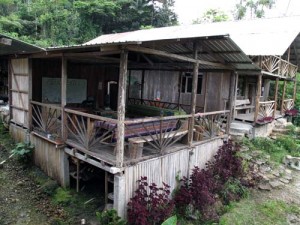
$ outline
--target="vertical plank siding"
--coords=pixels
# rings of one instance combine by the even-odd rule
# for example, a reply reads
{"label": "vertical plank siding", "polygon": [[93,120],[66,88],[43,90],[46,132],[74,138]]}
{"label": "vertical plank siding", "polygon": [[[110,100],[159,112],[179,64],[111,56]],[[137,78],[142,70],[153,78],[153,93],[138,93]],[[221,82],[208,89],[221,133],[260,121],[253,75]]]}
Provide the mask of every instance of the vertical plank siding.
{"label": "vertical plank siding", "polygon": [[66,166],[61,162],[65,160],[62,156],[61,151],[65,151],[64,150],[63,148],[56,148],[55,145],[45,140],[35,136],[36,135],[31,135],[30,140],[31,138],[31,143],[35,146],[34,155],[34,159],[35,165],[36,165],[42,169],[47,175],[56,180],[59,184],[63,186],[64,183],[63,178],[61,171],[63,171],[63,166]]}
{"label": "vertical plank siding", "polygon": [[170,154],[164,156],[139,163],[133,166],[127,167],[124,172],[126,186],[125,189],[126,195],[125,199],[126,205],[130,200],[130,198],[134,196],[134,192],[137,188],[137,182],[142,176],[146,176],[148,179],[148,183],[156,183],[159,187],[162,186],[162,181],[170,185],[172,191],[177,187],[176,175],[180,178],[184,176],[189,176],[195,165],[201,168],[205,168],[205,163],[210,160],[211,160],[218,150],[219,146],[221,146],[224,141],[221,139],[215,139],[215,140],[196,146],[190,150],[186,149]]}
{"label": "vertical plank siding", "polygon": [[9,128],[9,132],[10,134],[13,138],[15,142],[24,142],[26,137],[26,129],[24,129],[20,127],[13,124],[10,124]]}

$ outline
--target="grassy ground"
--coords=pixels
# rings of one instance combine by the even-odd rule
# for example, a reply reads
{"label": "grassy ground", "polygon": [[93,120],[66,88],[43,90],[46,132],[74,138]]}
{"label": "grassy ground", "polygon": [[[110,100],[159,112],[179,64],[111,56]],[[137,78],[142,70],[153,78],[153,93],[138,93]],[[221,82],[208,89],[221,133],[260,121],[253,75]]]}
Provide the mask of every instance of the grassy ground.
{"label": "grassy ground", "polygon": [[249,197],[251,198],[244,199],[237,203],[233,203],[228,206],[228,212],[223,215],[220,220],[219,224],[222,225],[268,225],[280,225],[289,224],[286,218],[290,215],[299,215],[300,211],[299,206],[295,204],[287,203],[281,200],[270,200],[262,201],[262,199],[255,199],[255,196]]}

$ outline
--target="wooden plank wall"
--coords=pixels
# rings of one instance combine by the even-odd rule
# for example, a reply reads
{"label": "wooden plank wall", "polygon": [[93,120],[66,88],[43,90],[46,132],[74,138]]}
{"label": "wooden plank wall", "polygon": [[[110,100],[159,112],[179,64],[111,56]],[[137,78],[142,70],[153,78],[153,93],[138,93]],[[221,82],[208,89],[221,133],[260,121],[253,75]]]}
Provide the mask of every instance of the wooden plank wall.
{"label": "wooden plank wall", "polygon": [[28,100],[29,78],[29,63],[28,58],[22,58],[18,59],[11,59],[11,64],[13,72],[12,70],[11,72],[12,76],[11,83],[11,98],[12,121],[17,124],[21,125],[25,127],[28,127],[28,104],[29,98]]}
{"label": "wooden plank wall", "polygon": [[[96,64],[91,64],[77,63],[68,61],[67,69],[68,79],[87,79],[87,96],[93,96],[97,103],[98,108],[104,106],[104,97],[106,93],[107,87],[107,81],[114,81],[118,82],[119,71],[118,68],[112,67],[106,67],[102,65]],[[33,59],[33,100],[38,101],[42,101],[42,77],[61,78],[61,59]],[[103,84],[99,88],[99,82]]]}
{"label": "wooden plank wall", "polygon": [[213,111],[224,110],[225,102],[226,99],[228,103],[229,97],[230,77],[230,73],[206,73],[209,77],[207,94],[207,110],[205,111]]}
{"label": "wooden plank wall", "polygon": [[153,100],[157,98],[158,93],[160,93],[160,97],[161,101],[170,102],[177,102],[178,86],[179,77],[180,73],[175,71],[145,71],[145,77],[144,94],[143,98],[149,99]]}
{"label": "wooden plank wall", "polygon": [[62,167],[67,165],[62,164],[65,163],[64,160],[63,154],[61,154],[61,150],[62,151],[64,152],[64,148],[56,148],[55,145],[45,140],[35,136],[35,135],[31,134],[30,138],[31,142],[35,147],[34,154],[34,159],[35,165],[42,169],[46,174],[57,181],[60,185],[64,185],[63,174],[62,176],[61,171],[65,170]]}
{"label": "wooden plank wall", "polygon": [[137,188],[137,180],[141,178],[141,176],[146,176],[148,179],[148,183],[154,182],[160,187],[162,186],[162,182],[164,182],[171,186],[171,192],[175,189],[177,184],[176,179],[178,175],[180,179],[184,176],[188,176],[191,172],[195,165],[201,168],[205,168],[205,163],[213,158],[219,147],[223,143],[221,139],[217,139],[211,141],[204,144],[199,145],[192,149],[186,149],[154,159],[142,162],[130,167],[127,167],[124,172],[125,180],[125,200],[126,204],[127,204]]}
{"label": "wooden plank wall", "polygon": [[21,127],[11,123],[9,127],[9,132],[12,137],[16,143],[19,142],[24,142],[26,137],[26,131],[28,130]]}
{"label": "wooden plank wall", "polygon": [[[179,81],[180,72],[168,71],[145,71],[144,86],[144,93],[143,98],[152,100],[156,99],[158,91],[160,94],[160,98],[162,101],[178,103]],[[205,84],[205,80],[208,79],[207,98],[208,98],[207,107],[207,111],[213,111],[224,110],[225,100],[229,98],[230,74],[229,72],[224,73],[208,72],[203,76],[202,87],[202,93],[197,95],[196,101],[198,106],[204,106]],[[191,93],[181,93],[180,98],[180,103],[183,104],[189,105],[191,101]],[[138,81],[136,82],[141,83],[142,77],[142,70],[136,71],[131,71],[131,80]],[[140,93],[134,85],[130,87],[129,97],[135,98],[139,98]],[[131,85],[135,82],[131,81]]]}

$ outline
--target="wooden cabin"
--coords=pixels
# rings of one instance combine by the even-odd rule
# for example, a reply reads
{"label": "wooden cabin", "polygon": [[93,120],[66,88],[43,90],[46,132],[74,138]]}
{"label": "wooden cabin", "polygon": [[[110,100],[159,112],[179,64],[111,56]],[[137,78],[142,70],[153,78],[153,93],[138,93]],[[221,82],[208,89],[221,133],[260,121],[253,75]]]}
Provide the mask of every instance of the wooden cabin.
{"label": "wooden cabin", "polygon": [[[87,165],[106,171],[102,181],[105,185],[106,203],[111,203],[121,216],[125,216],[126,206],[136,188],[136,181],[142,176],[147,176],[149,181],[159,185],[163,182],[168,183],[173,191],[176,185],[176,177],[188,176],[194,166],[205,167],[205,163],[212,158],[220,146],[229,136],[231,122],[247,110],[257,116],[252,122],[256,121],[260,112],[261,88],[264,75],[261,64],[245,53],[227,32],[207,25],[195,25],[150,29],[118,34],[103,35],[83,45],[43,49],[36,53],[21,55],[17,54],[7,56],[10,80],[11,134],[18,140],[30,140],[35,146],[34,159],[36,164],[63,186],[69,186],[70,180],[75,178],[77,191],[80,189],[81,175]],[[237,91],[241,83],[246,84],[241,92]],[[240,105],[236,105],[239,100],[246,100]]]}

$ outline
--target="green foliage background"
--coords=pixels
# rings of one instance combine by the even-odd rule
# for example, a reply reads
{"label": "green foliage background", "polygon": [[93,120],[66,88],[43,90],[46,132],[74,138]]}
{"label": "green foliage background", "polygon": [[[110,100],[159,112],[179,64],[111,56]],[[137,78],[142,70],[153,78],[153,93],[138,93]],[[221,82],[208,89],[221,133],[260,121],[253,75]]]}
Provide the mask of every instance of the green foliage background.
{"label": "green foliage background", "polygon": [[40,46],[57,46],[64,45],[81,44],[102,34],[128,31],[140,29],[146,27],[158,27],[169,26],[177,24],[177,17],[173,10],[174,0],[81,0],[0,0],[0,33],[6,34]]}

